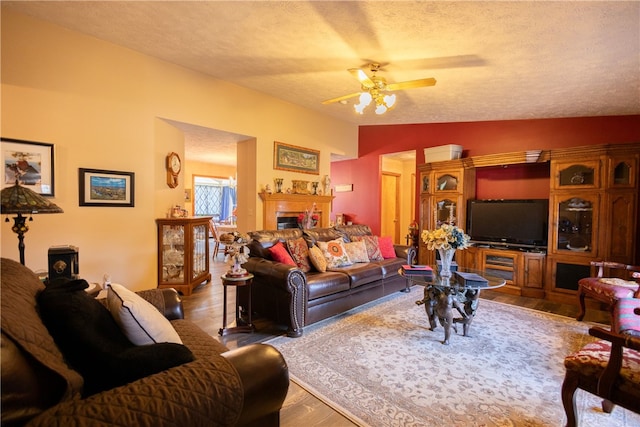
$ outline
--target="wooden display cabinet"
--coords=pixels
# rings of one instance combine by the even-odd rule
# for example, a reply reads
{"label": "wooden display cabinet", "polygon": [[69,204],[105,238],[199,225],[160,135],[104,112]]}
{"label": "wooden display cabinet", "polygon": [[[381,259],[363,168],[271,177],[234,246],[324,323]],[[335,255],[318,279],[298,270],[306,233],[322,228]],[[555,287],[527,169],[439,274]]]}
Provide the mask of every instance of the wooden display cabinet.
{"label": "wooden display cabinet", "polygon": [[631,264],[635,262],[636,249],[638,200],[637,194],[639,147],[638,143],[613,146],[589,147],[583,150],[565,149],[552,151],[551,166],[552,179],[550,205],[549,257],[546,270],[546,286],[549,299],[565,302],[574,303],[579,279],[590,274],[589,261],[604,260]]}
{"label": "wooden display cabinet", "polygon": [[[475,195],[475,169],[466,167],[464,161],[458,159],[432,163],[419,166],[420,210],[419,216],[420,222],[420,231],[436,229],[446,222],[464,228],[466,221],[465,214],[466,210],[465,205],[467,200]],[[418,263],[431,265],[435,264],[435,251],[428,250],[423,242],[419,239]],[[468,181],[469,185],[465,185]]]}
{"label": "wooden display cabinet", "polygon": [[[455,224],[464,229],[466,225],[466,202],[475,197],[476,173],[477,168],[536,162],[550,162],[549,207],[549,228],[547,252],[526,252],[477,247],[456,252],[456,260],[462,268],[487,269],[507,277],[508,283],[502,291],[576,304],[577,280],[590,275],[589,261],[604,260],[636,265],[640,233],[638,229],[638,191],[640,160],[640,143],[601,145],[493,154],[418,165],[419,211],[420,232],[436,228],[453,217]],[[429,251],[420,239],[419,248],[419,264],[435,264],[435,251]]]}
{"label": "wooden display cabinet", "polygon": [[173,288],[185,295],[191,295],[193,288],[204,282],[209,282],[211,278],[209,267],[209,249],[208,238],[210,217],[193,217],[189,218],[178,218],[156,219],[158,238],[158,288]]}

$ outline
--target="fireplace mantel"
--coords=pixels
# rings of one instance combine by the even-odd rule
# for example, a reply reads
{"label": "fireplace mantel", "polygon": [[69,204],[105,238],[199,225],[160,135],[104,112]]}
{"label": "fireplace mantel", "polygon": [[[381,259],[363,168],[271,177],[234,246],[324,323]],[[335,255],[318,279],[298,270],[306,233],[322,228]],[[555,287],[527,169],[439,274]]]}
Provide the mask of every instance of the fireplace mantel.
{"label": "fireplace mantel", "polygon": [[311,209],[314,203],[317,205],[315,211],[319,216],[318,227],[328,227],[330,222],[331,204],[334,196],[327,196],[296,194],[278,193],[271,194],[262,192],[258,194],[263,202],[263,229],[268,230],[272,230],[277,228],[277,218],[284,216],[297,216],[302,213]]}

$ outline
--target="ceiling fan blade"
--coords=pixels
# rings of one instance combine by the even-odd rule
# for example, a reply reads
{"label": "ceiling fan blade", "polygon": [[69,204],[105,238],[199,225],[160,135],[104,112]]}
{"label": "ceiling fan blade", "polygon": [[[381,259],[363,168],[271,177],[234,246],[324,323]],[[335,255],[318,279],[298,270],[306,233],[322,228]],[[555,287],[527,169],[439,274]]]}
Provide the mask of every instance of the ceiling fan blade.
{"label": "ceiling fan blade", "polygon": [[354,68],[348,70],[362,85],[363,86],[367,88],[371,88],[375,86],[375,84],[365,72],[358,68]]}
{"label": "ceiling fan blade", "polygon": [[344,100],[354,97],[359,96],[361,92],[356,92],[358,93],[354,93],[335,98],[323,101],[322,104],[328,104],[341,101]]}
{"label": "ceiling fan blade", "polygon": [[429,86],[433,86],[436,84],[436,80],[433,78],[426,78],[422,79],[400,82],[396,83],[387,84],[386,89],[391,91],[398,90],[410,89]]}

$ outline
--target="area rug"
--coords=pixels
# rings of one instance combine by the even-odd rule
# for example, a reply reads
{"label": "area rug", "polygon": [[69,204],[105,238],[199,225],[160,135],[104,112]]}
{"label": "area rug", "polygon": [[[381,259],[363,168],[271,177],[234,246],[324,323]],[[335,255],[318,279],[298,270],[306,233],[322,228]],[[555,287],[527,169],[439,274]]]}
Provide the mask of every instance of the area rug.
{"label": "area rug", "polygon": [[[282,351],[290,370],[292,380],[358,425],[379,427],[394,426],[501,426],[563,426],[565,421],[560,392],[564,373],[563,358],[593,339],[586,333],[591,324],[564,317],[486,300],[481,301],[468,338],[452,331],[450,345],[442,345],[444,332],[441,326],[432,332],[423,306],[416,306],[415,301],[422,298],[422,288],[414,287],[409,294],[398,293],[305,328],[301,338],[279,337],[268,342]],[[580,426],[640,426],[640,416],[617,406],[611,415],[601,412],[599,398],[578,390]]]}

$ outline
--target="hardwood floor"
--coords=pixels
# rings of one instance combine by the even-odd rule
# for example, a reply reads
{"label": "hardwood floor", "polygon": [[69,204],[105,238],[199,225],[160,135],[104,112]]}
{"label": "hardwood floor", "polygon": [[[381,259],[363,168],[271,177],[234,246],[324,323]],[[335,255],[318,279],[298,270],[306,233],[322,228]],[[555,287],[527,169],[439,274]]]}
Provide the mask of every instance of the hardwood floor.
{"label": "hardwood floor", "polygon": [[[229,348],[232,349],[253,343],[265,341],[285,333],[285,329],[277,326],[265,319],[253,318],[257,330],[250,334],[243,333],[231,334],[224,337],[219,336],[218,331],[222,327],[223,307],[223,288],[219,277],[229,268],[223,260],[223,255],[218,255],[217,260],[211,263],[212,281],[195,288],[191,296],[182,296],[185,313],[185,318],[194,322]],[[296,384],[292,382],[281,413],[281,427],[297,427],[303,425],[307,427],[318,427],[333,426],[346,427],[356,425]],[[575,318],[578,312],[577,306],[551,302],[534,298],[520,297],[494,291],[487,290],[480,293],[482,298]],[[584,320],[609,324],[610,317],[606,311],[589,308]],[[235,318],[235,288],[231,287],[228,290],[228,325],[233,325]]]}

